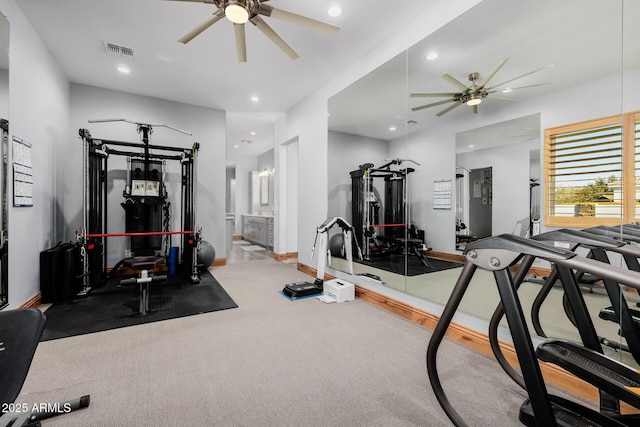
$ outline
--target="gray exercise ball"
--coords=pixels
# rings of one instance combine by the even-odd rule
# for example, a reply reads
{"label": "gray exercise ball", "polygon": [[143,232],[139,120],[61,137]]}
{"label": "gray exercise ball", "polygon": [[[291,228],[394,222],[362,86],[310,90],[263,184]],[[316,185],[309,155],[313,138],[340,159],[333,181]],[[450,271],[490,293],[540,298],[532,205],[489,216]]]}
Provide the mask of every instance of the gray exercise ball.
{"label": "gray exercise ball", "polygon": [[204,271],[214,262],[215,258],[215,250],[212,244],[204,240],[200,242],[200,248],[198,256],[198,263],[201,267],[199,268]]}
{"label": "gray exercise ball", "polygon": [[329,247],[332,258],[333,257],[345,258],[344,238],[342,232],[331,237],[329,243]]}

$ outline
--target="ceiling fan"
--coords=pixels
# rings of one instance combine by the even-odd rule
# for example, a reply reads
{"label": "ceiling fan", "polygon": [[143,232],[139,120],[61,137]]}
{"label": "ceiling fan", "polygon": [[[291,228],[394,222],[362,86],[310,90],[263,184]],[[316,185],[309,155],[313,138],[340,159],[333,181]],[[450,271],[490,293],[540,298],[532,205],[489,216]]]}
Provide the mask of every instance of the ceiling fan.
{"label": "ceiling fan", "polygon": [[218,21],[225,17],[234,24],[236,47],[238,62],[247,62],[245,32],[245,24],[248,20],[293,60],[299,58],[297,52],[263,20],[261,16],[269,17],[285,21],[330,34],[335,34],[341,29],[336,26],[297,14],[276,8],[265,4],[269,0],[169,0],[173,1],[194,2],[213,4],[218,10],[200,23],[177,41],[186,44]]}
{"label": "ceiling fan", "polygon": [[[412,108],[413,112],[432,107],[452,103],[452,104],[435,115],[439,117],[445,114],[464,103],[473,107],[473,112],[477,113],[479,104],[490,94],[497,92],[497,88],[524,77],[548,68],[552,66],[553,64],[540,68],[508,80],[493,86],[487,87],[489,82],[506,63],[509,59],[501,59],[491,73],[486,76],[482,82],[478,83],[480,77],[480,73],[474,72],[469,74],[468,79],[472,83],[468,86],[446,72],[440,77],[460,90],[460,92],[444,93],[411,93],[409,97],[448,97],[449,99],[428,104]],[[532,85],[509,88],[512,90],[535,87],[549,84],[551,83],[541,83]],[[513,102],[516,102],[511,99],[491,96],[492,99],[496,99]]]}

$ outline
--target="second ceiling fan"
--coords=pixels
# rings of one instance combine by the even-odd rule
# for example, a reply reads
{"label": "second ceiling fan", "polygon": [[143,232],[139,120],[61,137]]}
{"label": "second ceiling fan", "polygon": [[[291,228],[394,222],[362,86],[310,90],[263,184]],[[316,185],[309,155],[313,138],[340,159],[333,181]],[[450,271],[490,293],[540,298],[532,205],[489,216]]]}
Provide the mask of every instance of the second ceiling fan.
{"label": "second ceiling fan", "polygon": [[[441,78],[460,90],[460,92],[442,93],[411,93],[409,97],[447,97],[448,99],[412,108],[413,112],[432,107],[453,103],[435,115],[439,117],[445,114],[464,103],[473,107],[473,113],[478,113],[478,106],[488,95],[496,92],[498,88],[516,80],[553,66],[549,65],[518,76],[487,88],[487,85],[490,81],[506,63],[509,59],[502,59],[493,70],[490,74],[485,77],[482,82],[478,83],[481,74],[475,72],[469,74],[468,79],[472,83],[468,86],[452,76],[448,73],[442,74]],[[535,87],[550,84],[548,83],[536,84],[511,88],[511,90],[521,89]],[[492,96],[492,98],[501,100],[515,102],[511,99]]]}
{"label": "second ceiling fan", "polygon": [[177,41],[185,44],[187,43],[220,20],[225,17],[233,23],[234,29],[238,62],[247,62],[245,31],[245,22],[250,22],[292,59],[300,58],[295,50],[263,20],[261,16],[269,17],[285,21],[330,34],[336,34],[340,29],[339,27],[304,16],[276,8],[265,4],[269,0],[169,0],[171,1],[194,2],[212,4],[217,7],[217,11],[196,26]]}

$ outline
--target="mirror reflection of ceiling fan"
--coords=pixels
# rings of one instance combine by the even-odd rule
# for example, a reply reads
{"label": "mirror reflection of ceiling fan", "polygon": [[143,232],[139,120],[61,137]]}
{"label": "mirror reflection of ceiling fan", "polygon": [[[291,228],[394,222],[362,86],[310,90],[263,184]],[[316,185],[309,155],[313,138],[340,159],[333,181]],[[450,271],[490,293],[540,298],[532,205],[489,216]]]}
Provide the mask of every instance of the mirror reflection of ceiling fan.
{"label": "mirror reflection of ceiling fan", "polygon": [[187,43],[220,20],[225,17],[234,24],[236,47],[238,62],[247,62],[245,31],[245,24],[248,20],[293,60],[299,57],[296,51],[261,18],[261,15],[285,21],[329,34],[335,34],[341,29],[336,26],[267,5],[268,0],[169,0],[173,1],[196,2],[216,5],[218,10],[200,23],[182,37],[178,41],[185,44]]}
{"label": "mirror reflection of ceiling fan", "polygon": [[[482,82],[478,83],[481,74],[474,72],[468,75],[468,79],[472,83],[468,86],[447,73],[445,73],[440,77],[460,90],[460,92],[444,93],[411,93],[409,97],[448,97],[449,99],[428,104],[412,108],[413,112],[432,107],[452,103],[452,104],[435,115],[439,117],[445,114],[464,103],[473,107],[473,112],[477,114],[479,105],[483,99],[496,92],[498,88],[516,80],[543,70],[552,66],[553,64],[540,68],[508,80],[493,86],[487,87],[489,82],[506,63],[509,59],[501,59],[492,72],[486,76]],[[551,83],[541,83],[532,85],[510,88],[509,91],[546,85]],[[507,101],[516,102],[511,99],[492,96],[490,98]]]}

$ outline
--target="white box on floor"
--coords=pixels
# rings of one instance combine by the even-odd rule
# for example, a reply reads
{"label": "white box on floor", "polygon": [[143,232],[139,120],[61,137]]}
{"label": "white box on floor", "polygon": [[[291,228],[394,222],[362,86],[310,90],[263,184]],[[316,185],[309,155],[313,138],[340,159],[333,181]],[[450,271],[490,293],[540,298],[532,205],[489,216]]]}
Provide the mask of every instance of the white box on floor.
{"label": "white box on floor", "polygon": [[355,300],[355,288],[353,284],[341,279],[332,279],[324,282],[323,287],[323,296],[328,299],[332,299],[339,303],[349,301]]}

